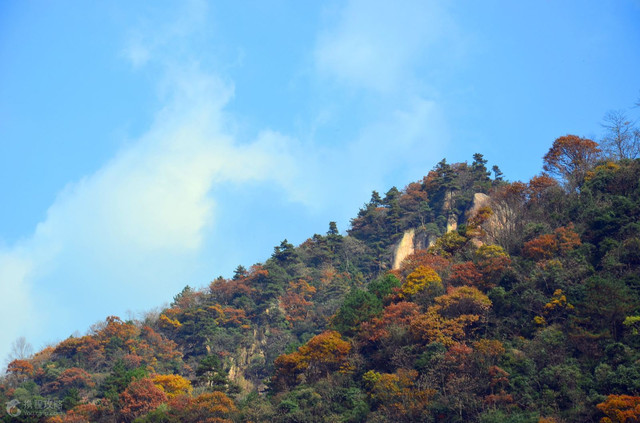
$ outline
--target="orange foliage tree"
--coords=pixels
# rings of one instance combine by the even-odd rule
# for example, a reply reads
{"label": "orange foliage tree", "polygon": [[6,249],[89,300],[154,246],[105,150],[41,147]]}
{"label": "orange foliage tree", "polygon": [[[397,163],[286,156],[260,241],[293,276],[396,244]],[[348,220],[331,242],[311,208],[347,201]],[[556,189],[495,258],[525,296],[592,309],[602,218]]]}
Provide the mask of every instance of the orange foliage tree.
{"label": "orange foliage tree", "polygon": [[375,318],[368,322],[363,322],[360,327],[359,338],[369,342],[376,342],[387,338],[391,335],[389,330],[391,326],[402,327],[408,328],[420,313],[419,306],[412,302],[403,301],[391,304],[384,309],[382,316]]}
{"label": "orange foliage tree", "polygon": [[170,400],[168,404],[170,408],[169,415],[183,423],[233,423],[232,417],[238,411],[233,401],[226,395],[222,392],[217,391],[215,392],[201,394],[196,397],[184,395],[178,396]]}
{"label": "orange foliage tree", "polygon": [[601,151],[598,147],[597,143],[591,140],[573,135],[567,135],[562,137],[557,138],[550,149],[543,158],[544,164],[544,170],[563,179],[568,185],[572,189],[576,188],[584,179],[587,173],[591,168],[599,157]]}
{"label": "orange foliage tree", "polygon": [[312,304],[310,300],[313,295],[316,291],[315,287],[311,286],[308,282],[303,279],[298,279],[300,280],[290,282],[286,293],[280,298],[281,304],[285,310],[286,314],[286,319],[290,322],[301,321],[306,319],[308,315],[309,309]]}
{"label": "orange foliage tree", "polygon": [[565,227],[556,228],[553,234],[543,234],[532,240],[525,243],[523,250],[524,255],[537,261],[546,260],[550,259],[557,255],[564,256],[570,251],[581,245],[581,241],[579,236],[575,231],[573,223],[571,223]]}
{"label": "orange foliage tree", "polygon": [[316,379],[320,377],[327,376],[330,372],[338,370],[347,370],[347,357],[351,350],[351,344],[343,339],[339,333],[335,331],[326,331],[308,340],[306,344],[300,347],[296,352],[279,356],[275,361],[276,371],[274,377],[274,382],[280,387],[293,385],[299,382],[299,375],[303,374],[309,379]]}
{"label": "orange foliage tree", "polygon": [[558,185],[557,181],[544,173],[538,176],[535,176],[529,181],[528,186],[528,193],[530,201],[539,201],[543,198],[550,188],[557,187]]}
{"label": "orange foliage tree", "polygon": [[11,374],[15,375],[19,377],[28,377],[33,375],[34,371],[34,366],[27,360],[16,359],[9,363],[7,367],[7,372]]}
{"label": "orange foliage tree", "polygon": [[524,244],[523,252],[523,256],[531,258],[537,261],[553,258],[557,251],[557,243],[555,237],[551,234],[544,234]]}
{"label": "orange foliage tree", "polygon": [[606,401],[597,405],[597,408],[607,416],[600,420],[601,423],[635,423],[640,422],[640,396],[618,395],[609,395]]}
{"label": "orange foliage tree", "polygon": [[426,313],[416,316],[411,322],[411,331],[414,337],[428,343],[433,342],[440,342],[447,347],[465,339],[468,331],[474,323],[485,319],[491,304],[490,299],[476,288],[467,286],[455,288],[450,288],[447,294],[436,298],[436,304],[428,308]]}
{"label": "orange foliage tree", "polygon": [[120,401],[121,407],[120,412],[122,419],[126,422],[130,422],[156,408],[161,404],[167,402],[167,396],[164,391],[155,385],[152,379],[148,378],[145,378],[132,381],[120,396]]}
{"label": "orange foliage tree", "polygon": [[456,264],[451,267],[451,272],[449,282],[455,286],[465,285],[478,287],[482,285],[483,276],[474,263],[470,261]]}

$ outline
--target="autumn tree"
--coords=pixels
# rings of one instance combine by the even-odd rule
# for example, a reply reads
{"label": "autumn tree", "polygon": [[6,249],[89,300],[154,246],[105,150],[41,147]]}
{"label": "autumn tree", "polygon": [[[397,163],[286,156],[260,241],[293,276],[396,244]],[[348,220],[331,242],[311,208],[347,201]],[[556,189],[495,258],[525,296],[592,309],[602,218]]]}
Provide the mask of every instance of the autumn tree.
{"label": "autumn tree", "polygon": [[408,422],[422,421],[428,417],[428,412],[431,399],[435,396],[436,391],[419,385],[418,374],[416,370],[399,369],[394,373],[381,373],[371,370],[363,375],[363,381],[369,390],[372,403],[378,408],[378,413],[385,417],[385,421]]}
{"label": "autumn tree", "polygon": [[7,373],[13,376],[19,383],[34,375],[34,367],[29,360],[17,359],[10,362],[7,367]]}
{"label": "autumn tree", "polygon": [[523,255],[537,261],[550,259],[557,256],[564,256],[570,251],[581,245],[581,241],[579,236],[576,231],[572,222],[568,226],[555,229],[553,234],[545,234],[541,235],[536,238],[529,241],[524,244]]}
{"label": "autumn tree", "polygon": [[167,396],[164,391],[155,385],[152,379],[148,378],[143,378],[132,382],[120,396],[120,402],[121,406],[120,413],[124,422],[131,422],[137,418],[156,408],[161,404],[167,402]]}
{"label": "autumn tree", "polygon": [[165,393],[169,399],[173,398],[179,395],[190,394],[192,390],[191,382],[183,377],[179,375],[156,375],[153,379],[153,383]]}
{"label": "autumn tree", "polygon": [[391,351],[385,350],[396,350],[400,341],[400,337],[408,338],[410,323],[420,314],[420,308],[415,302],[401,301],[389,305],[385,308],[382,315],[361,324],[358,336],[358,340],[371,349],[376,351],[376,356],[384,356]]}
{"label": "autumn tree", "polygon": [[538,204],[544,200],[547,196],[550,190],[558,186],[558,182],[547,174],[546,173],[542,173],[531,178],[528,184],[528,188],[527,193],[529,197],[529,201],[535,204]]}
{"label": "autumn tree", "polygon": [[463,315],[475,315],[484,316],[489,310],[492,304],[491,300],[484,294],[474,287],[464,286],[454,288],[450,288],[447,294],[435,299],[436,303],[440,308],[440,313],[446,317],[455,317]]}
{"label": "autumn tree", "polygon": [[306,344],[300,347],[296,352],[279,356],[275,361],[276,371],[274,378],[275,384],[280,387],[289,386],[297,383],[299,374],[303,373],[307,378],[312,380],[327,376],[330,372],[340,370],[346,370],[347,363],[346,359],[351,349],[351,344],[343,339],[339,333],[335,331],[326,331],[308,340]]}
{"label": "autumn tree", "polygon": [[280,302],[286,313],[286,317],[289,322],[301,321],[306,319],[312,302],[310,300],[312,296],[316,291],[316,288],[312,286],[304,279],[300,279],[295,281],[291,281],[285,294],[280,297]]}
{"label": "autumn tree", "polygon": [[557,176],[563,180],[571,191],[575,190],[584,180],[587,173],[593,166],[599,157],[601,151],[598,147],[597,143],[589,139],[583,138],[573,135],[566,135],[555,140],[552,146],[543,158],[544,164],[543,169],[553,175]]}
{"label": "autumn tree", "polygon": [[475,251],[475,261],[476,267],[482,276],[479,287],[487,289],[494,287],[499,282],[506,271],[510,268],[511,262],[511,258],[507,252],[499,245],[482,245]]}
{"label": "autumn tree", "polygon": [[479,287],[482,284],[483,276],[474,263],[470,261],[466,262],[454,264],[451,268],[451,272],[449,280],[450,283],[455,286],[466,285]]}
{"label": "autumn tree", "polygon": [[401,297],[406,298],[415,296],[419,293],[423,292],[431,298],[433,298],[443,293],[443,289],[442,280],[432,267],[420,266],[407,276],[406,281],[401,288]]}
{"label": "autumn tree", "polygon": [[450,266],[450,262],[448,259],[436,254],[435,252],[427,250],[417,250],[406,258],[401,264],[400,269],[393,271],[393,273],[402,277],[406,277],[417,268],[421,266],[430,267],[439,274],[446,270]]}
{"label": "autumn tree", "polygon": [[636,396],[622,395],[609,395],[605,401],[597,405],[597,408],[607,416],[600,420],[601,423],[635,423],[640,422],[640,397]]}
{"label": "autumn tree", "polygon": [[[221,392],[202,393],[196,397],[192,397],[184,395],[173,398],[169,402],[170,409],[167,413],[174,421],[184,423],[232,423],[234,414],[238,411],[232,399]],[[166,421],[164,420],[150,420],[149,423],[157,421]],[[166,413],[157,413],[161,415]]]}

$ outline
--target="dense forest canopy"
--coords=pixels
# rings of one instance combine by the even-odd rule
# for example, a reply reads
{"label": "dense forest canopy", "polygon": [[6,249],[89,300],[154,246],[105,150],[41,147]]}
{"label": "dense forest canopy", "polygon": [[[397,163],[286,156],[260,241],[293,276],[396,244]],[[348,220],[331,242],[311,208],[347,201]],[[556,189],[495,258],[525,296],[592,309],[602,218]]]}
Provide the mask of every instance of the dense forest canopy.
{"label": "dense forest canopy", "polygon": [[[84,336],[71,337],[34,354],[23,341],[15,345],[13,358],[0,384],[0,402],[8,406],[0,411],[0,421],[49,422],[385,422],[640,422],[640,131],[620,113],[610,113],[606,121],[607,135],[600,143],[574,135],[559,136],[543,159],[543,172],[526,182],[510,182],[478,152],[469,163],[439,162],[423,179],[381,194],[374,191],[343,236],[333,221],[325,234],[315,234],[297,247],[283,239],[264,263],[238,267],[230,279],[219,277],[200,290],[186,286],[165,309],[133,321],[111,316],[93,326]],[[409,250],[398,260],[400,243]]]}

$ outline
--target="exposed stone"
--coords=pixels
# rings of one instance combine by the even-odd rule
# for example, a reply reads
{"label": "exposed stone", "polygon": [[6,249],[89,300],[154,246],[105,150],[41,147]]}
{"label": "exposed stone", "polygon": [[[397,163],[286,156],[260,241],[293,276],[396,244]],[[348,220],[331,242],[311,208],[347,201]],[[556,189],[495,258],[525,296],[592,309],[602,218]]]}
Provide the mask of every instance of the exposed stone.
{"label": "exposed stone", "polygon": [[473,198],[473,202],[471,208],[467,211],[466,216],[467,220],[473,216],[477,213],[480,208],[490,206],[491,198],[487,194],[481,193],[475,193]]}
{"label": "exposed stone", "polygon": [[416,250],[425,249],[433,245],[437,238],[435,235],[429,235],[423,231],[413,228],[404,232],[403,236],[399,243],[395,247],[394,249],[392,269],[394,270],[399,268],[402,263],[409,255],[413,254]]}
{"label": "exposed stone", "polygon": [[406,231],[405,232],[401,240],[395,249],[393,262],[392,269],[398,269],[403,260],[408,256],[412,254],[415,250],[414,245],[415,229],[411,229]]}
{"label": "exposed stone", "polygon": [[457,218],[454,214],[450,214],[448,219],[447,222],[447,226],[446,231],[447,233],[452,232],[457,230]]}

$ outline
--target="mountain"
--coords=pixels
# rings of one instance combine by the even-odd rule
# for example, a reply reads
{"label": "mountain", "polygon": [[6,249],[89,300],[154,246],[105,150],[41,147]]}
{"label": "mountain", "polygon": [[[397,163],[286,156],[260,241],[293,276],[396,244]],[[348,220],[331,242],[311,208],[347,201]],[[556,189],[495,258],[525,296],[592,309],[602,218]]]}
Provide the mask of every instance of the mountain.
{"label": "mountain", "polygon": [[133,322],[112,316],[92,327],[85,336],[69,338],[34,355],[13,360],[0,384],[0,403],[6,403],[0,421],[49,422],[511,422],[640,422],[640,159],[602,154],[596,142],[571,135],[558,138],[544,158],[544,172],[527,182],[507,182],[496,165],[490,173],[483,155],[475,154],[471,163],[439,163],[420,181],[408,184],[404,189],[390,188],[383,196],[374,191],[343,236],[332,221],[326,234],[313,236],[297,247],[284,240],[264,263],[237,268],[231,279],[219,278],[203,289],[184,288],[166,309]]}

